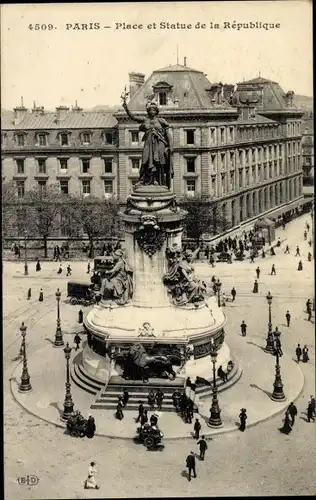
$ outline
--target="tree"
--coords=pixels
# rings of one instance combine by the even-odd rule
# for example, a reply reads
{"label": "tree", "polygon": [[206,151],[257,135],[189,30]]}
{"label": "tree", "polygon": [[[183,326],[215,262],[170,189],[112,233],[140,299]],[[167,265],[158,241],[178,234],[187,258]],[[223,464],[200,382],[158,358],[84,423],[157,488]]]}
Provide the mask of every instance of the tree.
{"label": "tree", "polygon": [[112,238],[118,235],[119,229],[119,222],[118,217],[119,205],[114,197],[109,199],[101,200],[90,195],[89,197],[71,198],[68,203],[68,222],[70,231],[76,231],[80,226],[89,239],[89,256],[91,259],[94,255],[94,242],[97,237],[104,236]]}
{"label": "tree", "polygon": [[3,237],[16,236],[17,223],[18,200],[16,190],[16,184],[12,181],[2,183],[2,233]]}
{"label": "tree", "polygon": [[188,212],[184,222],[184,226],[188,238],[193,238],[199,247],[201,238],[204,233],[215,234],[228,228],[228,220],[220,213],[218,202],[212,201],[207,196],[201,195],[200,196],[186,197],[182,198],[179,202],[180,206]]}
{"label": "tree", "polygon": [[31,190],[26,193],[21,204],[24,208],[23,217],[23,224],[26,231],[30,234],[35,234],[40,236],[43,238],[44,250],[44,255],[46,259],[48,255],[47,246],[47,239],[52,232],[58,228],[60,220],[60,215],[63,209],[63,205],[67,197],[60,192],[58,185],[51,185],[44,189],[40,188]]}

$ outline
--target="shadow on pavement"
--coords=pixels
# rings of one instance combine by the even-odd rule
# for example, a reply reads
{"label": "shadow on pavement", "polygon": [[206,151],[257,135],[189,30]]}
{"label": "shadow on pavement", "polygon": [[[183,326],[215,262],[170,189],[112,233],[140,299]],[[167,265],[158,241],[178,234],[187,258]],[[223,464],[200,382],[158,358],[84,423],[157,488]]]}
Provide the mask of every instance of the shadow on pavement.
{"label": "shadow on pavement", "polygon": [[53,402],[48,405],[54,408],[58,411],[60,418],[63,414],[63,410],[61,409],[60,408],[57,402]]}
{"label": "shadow on pavement", "polygon": [[255,343],[252,341],[247,341],[247,344],[253,345],[259,348],[264,352],[266,352],[264,347]]}
{"label": "shadow on pavement", "polygon": [[49,342],[50,342],[53,346],[54,342],[53,340],[49,338],[45,338],[45,340]]}
{"label": "shadow on pavement", "polygon": [[254,384],[250,384],[249,385],[251,388],[255,388],[259,390],[265,394],[270,398],[272,394],[272,393],[261,388],[258,385]]}
{"label": "shadow on pavement", "polygon": [[187,471],[188,470],[182,470],[181,475],[183,477],[188,479],[189,481],[189,475]]}

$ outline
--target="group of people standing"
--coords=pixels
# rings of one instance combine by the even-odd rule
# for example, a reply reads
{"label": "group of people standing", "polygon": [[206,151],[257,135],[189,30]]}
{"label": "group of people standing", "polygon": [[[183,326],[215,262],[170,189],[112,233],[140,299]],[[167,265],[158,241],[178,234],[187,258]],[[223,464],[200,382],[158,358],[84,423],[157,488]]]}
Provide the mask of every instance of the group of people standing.
{"label": "group of people standing", "polygon": [[[283,421],[283,426],[279,430],[283,433],[288,435],[291,432],[295,422],[295,419],[298,413],[297,407],[291,402],[285,413]],[[316,405],[315,398],[311,395],[308,403],[307,412],[307,422],[315,421],[316,409]]]}

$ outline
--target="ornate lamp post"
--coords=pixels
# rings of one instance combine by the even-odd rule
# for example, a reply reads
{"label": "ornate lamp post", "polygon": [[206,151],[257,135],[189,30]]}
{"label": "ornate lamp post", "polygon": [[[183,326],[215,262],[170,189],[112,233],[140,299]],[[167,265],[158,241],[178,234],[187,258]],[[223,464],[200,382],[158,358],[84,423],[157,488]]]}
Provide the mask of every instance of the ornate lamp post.
{"label": "ornate lamp post", "polygon": [[27,231],[24,231],[24,251],[25,249],[24,256],[24,275],[27,276],[28,274],[27,254]]}
{"label": "ornate lamp post", "polygon": [[32,387],[30,381],[30,377],[28,371],[27,363],[26,350],[25,339],[27,327],[24,324],[22,321],[20,329],[22,337],[22,342],[21,347],[23,358],[23,367],[22,371],[21,382],[19,386],[19,392],[25,393],[30,392],[32,391]]}
{"label": "ornate lamp post", "polygon": [[211,414],[208,422],[208,426],[217,428],[222,426],[222,421],[220,415],[221,412],[218,401],[217,396],[216,374],[215,367],[217,358],[217,354],[214,343],[213,337],[211,341],[212,349],[210,354],[213,366],[213,376],[212,401],[212,405],[210,410]]}
{"label": "ornate lamp post", "polygon": [[271,354],[274,354],[274,338],[272,330],[272,324],[271,311],[272,301],[273,297],[269,291],[266,297],[268,303],[269,313],[268,328],[268,332],[267,336],[266,343],[265,351]]}
{"label": "ornate lamp post", "polygon": [[217,294],[218,302],[218,307],[222,306],[221,305],[220,298],[220,292],[222,284],[219,279],[218,279],[216,283]]}
{"label": "ornate lamp post", "polygon": [[67,421],[69,417],[73,412],[74,408],[74,404],[72,399],[71,390],[70,378],[69,367],[69,361],[72,349],[73,348],[69,347],[69,343],[67,341],[66,347],[63,349],[65,354],[66,364],[66,385],[65,383],[66,390],[64,404],[64,409],[63,414],[60,420]]}
{"label": "ornate lamp post", "polygon": [[282,356],[281,342],[279,336],[279,335],[275,337],[274,346],[274,354],[276,357],[275,375],[274,386],[273,395],[272,393],[271,400],[279,402],[277,401],[283,402],[286,398],[283,389],[283,385],[281,377],[281,373],[279,361],[279,357]]}
{"label": "ornate lamp post", "polygon": [[63,333],[62,335],[60,316],[60,301],[61,293],[59,289],[60,288],[58,288],[55,294],[57,303],[57,325],[56,330],[54,343],[54,347],[60,347],[64,346]]}

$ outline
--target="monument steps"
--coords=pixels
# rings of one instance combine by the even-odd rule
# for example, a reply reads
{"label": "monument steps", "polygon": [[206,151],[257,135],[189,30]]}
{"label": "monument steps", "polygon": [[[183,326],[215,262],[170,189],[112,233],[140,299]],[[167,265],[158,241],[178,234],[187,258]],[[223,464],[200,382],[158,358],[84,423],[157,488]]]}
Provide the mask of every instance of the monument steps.
{"label": "monument steps", "polygon": [[82,365],[79,363],[74,362],[71,366],[70,374],[73,382],[80,388],[86,392],[93,395],[97,395],[100,391],[100,390],[104,388],[104,383],[95,379],[88,375]]}

